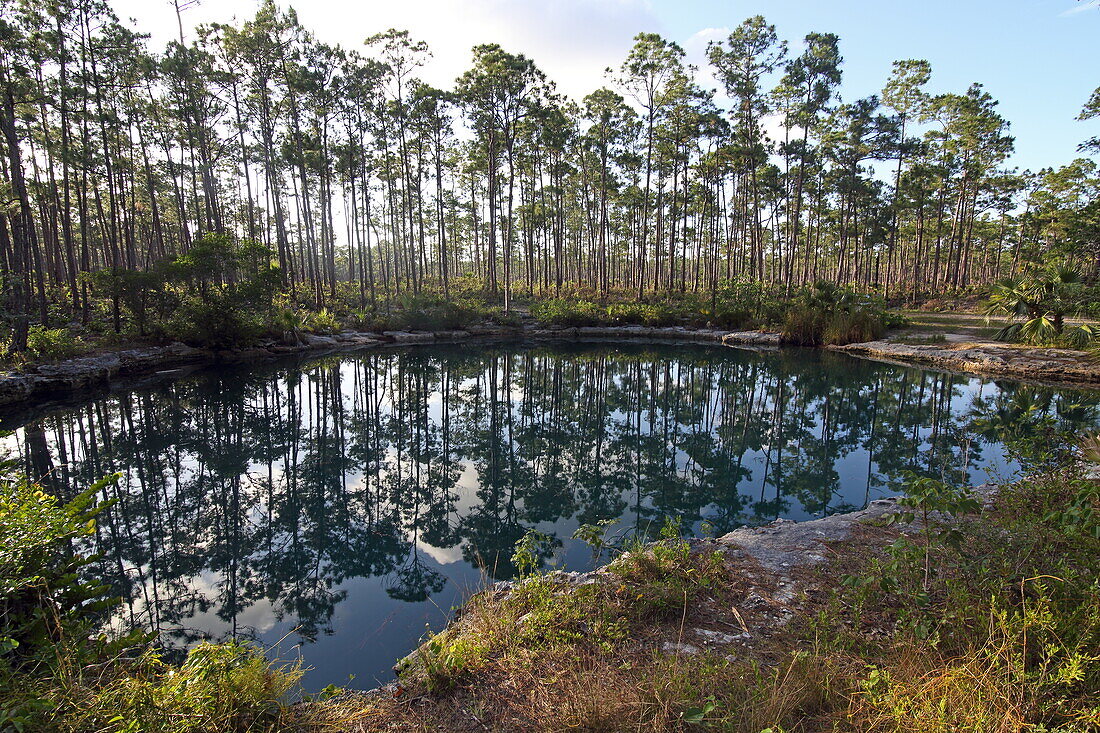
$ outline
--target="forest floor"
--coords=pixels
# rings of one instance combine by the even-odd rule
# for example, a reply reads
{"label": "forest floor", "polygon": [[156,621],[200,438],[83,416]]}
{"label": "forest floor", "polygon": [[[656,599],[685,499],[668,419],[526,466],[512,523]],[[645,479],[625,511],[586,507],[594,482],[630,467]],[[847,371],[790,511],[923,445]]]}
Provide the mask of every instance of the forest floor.
{"label": "forest floor", "polygon": [[810,733],[829,731],[955,731],[1005,733],[1027,730],[1091,731],[1100,729],[1100,596],[1095,554],[1100,547],[1092,527],[1050,510],[1080,502],[1100,510],[1098,487],[1078,470],[970,493],[929,484],[916,501],[877,500],[865,510],[802,523],[783,521],[704,540],[667,539],[631,549],[596,571],[535,573],[518,582],[497,584],[472,597],[450,625],[401,662],[399,681],[369,693],[349,693],[302,706],[304,717],[349,733],[388,731],[638,731],[725,730],[747,733]]}
{"label": "forest floor", "polygon": [[992,342],[997,332],[1003,324],[997,321],[988,321],[983,315],[967,313],[933,313],[918,311],[901,311],[911,325],[893,332],[887,340],[915,342],[924,339],[931,343],[938,341],[949,343],[978,342]]}

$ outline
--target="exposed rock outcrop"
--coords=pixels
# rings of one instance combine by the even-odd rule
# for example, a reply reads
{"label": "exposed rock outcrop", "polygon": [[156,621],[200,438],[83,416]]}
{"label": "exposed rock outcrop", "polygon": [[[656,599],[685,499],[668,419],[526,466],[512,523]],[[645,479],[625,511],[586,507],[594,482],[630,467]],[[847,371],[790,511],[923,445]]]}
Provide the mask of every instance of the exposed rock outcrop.
{"label": "exposed rock outcrop", "polygon": [[1100,384],[1100,366],[1085,352],[1067,349],[1033,348],[985,343],[952,345],[915,345],[882,340],[829,348],[841,352],[890,363],[928,366],[949,371],[969,373],[988,376],[1004,376],[1027,381],[1084,384]]}

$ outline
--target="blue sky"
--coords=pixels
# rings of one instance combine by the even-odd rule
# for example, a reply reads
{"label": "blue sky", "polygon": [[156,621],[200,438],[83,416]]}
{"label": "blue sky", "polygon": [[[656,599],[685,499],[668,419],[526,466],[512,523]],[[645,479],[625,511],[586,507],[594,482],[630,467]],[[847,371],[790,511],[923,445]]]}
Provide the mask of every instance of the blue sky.
{"label": "blue sky", "polygon": [[[435,57],[423,74],[433,84],[448,85],[468,66],[470,46],[491,40],[532,57],[565,92],[577,98],[606,82],[601,70],[621,63],[637,31],[655,31],[683,45],[692,60],[701,64],[707,40],[719,38],[747,17],[762,14],[795,49],[808,31],[838,33],[845,62],[842,95],[849,100],[879,91],[895,58],[926,58],[934,66],[930,92],[964,91],[971,82],[981,82],[1001,104],[999,110],[1011,123],[1018,147],[1011,164],[1030,169],[1063,164],[1078,156],[1075,148],[1081,140],[1100,133],[1100,121],[1080,122],[1074,120],[1091,91],[1100,85],[1100,0],[766,0],[313,0],[279,1],[295,6],[303,23],[324,40],[358,48],[365,37],[390,27],[405,28],[432,47]],[[154,47],[177,35],[174,13],[164,0],[111,0],[120,17],[137,19],[137,28],[151,33]],[[252,15],[257,0],[205,0],[184,17],[188,25]]]}
{"label": "blue sky", "polygon": [[714,2],[682,3],[655,0],[654,7],[671,37],[687,37],[718,18],[762,13],[792,45],[812,30],[838,33],[845,62],[842,92],[849,99],[877,92],[884,85],[893,59],[924,58],[932,62],[931,92],[963,91],[973,82],[981,82],[1000,104],[999,110],[1011,123],[1017,142],[1013,164],[1033,169],[1074,159],[1078,142],[1100,131],[1100,123],[1074,120],[1089,95],[1100,83],[1100,6],[1075,0],[922,0],[915,2],[844,0],[772,0],[768,2]]}

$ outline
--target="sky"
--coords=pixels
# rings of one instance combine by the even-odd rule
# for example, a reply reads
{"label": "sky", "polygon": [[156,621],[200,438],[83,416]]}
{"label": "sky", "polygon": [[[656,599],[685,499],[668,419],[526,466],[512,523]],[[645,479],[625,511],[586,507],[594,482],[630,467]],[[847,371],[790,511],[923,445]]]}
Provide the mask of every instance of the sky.
{"label": "sky", "polygon": [[[841,96],[850,100],[879,92],[896,59],[923,58],[931,62],[933,74],[929,92],[964,92],[972,82],[980,82],[1000,103],[1000,113],[1011,122],[1017,148],[1010,165],[1034,170],[1064,164],[1081,155],[1075,149],[1082,140],[1100,134],[1100,120],[1082,122],[1075,119],[1092,90],[1100,86],[1100,0],[633,0],[278,0],[283,7],[294,7],[302,24],[324,41],[358,49],[366,37],[392,27],[409,30],[414,39],[428,42],[434,58],[422,71],[425,81],[446,88],[469,66],[471,46],[494,41],[509,51],[527,54],[567,94],[577,99],[608,82],[603,70],[620,66],[637,32],[655,32],[679,44],[704,73],[706,43],[723,38],[746,17],[762,14],[797,53],[807,32],[836,32],[845,61]],[[151,46],[159,48],[179,34],[171,0],[111,0],[117,14],[151,36]],[[250,18],[259,0],[203,0],[184,12],[185,34],[197,23]],[[705,72],[699,79],[708,88],[715,86]]]}

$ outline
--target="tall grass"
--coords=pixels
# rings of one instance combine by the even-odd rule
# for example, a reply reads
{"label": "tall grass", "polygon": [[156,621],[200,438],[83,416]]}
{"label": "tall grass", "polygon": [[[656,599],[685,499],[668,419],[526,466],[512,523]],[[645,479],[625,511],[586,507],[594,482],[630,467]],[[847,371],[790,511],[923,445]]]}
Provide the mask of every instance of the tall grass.
{"label": "tall grass", "polygon": [[803,346],[834,345],[842,345],[871,341],[880,338],[885,332],[886,326],[881,316],[867,311],[860,310],[831,312],[817,307],[795,306],[787,313],[780,336],[784,343]]}

